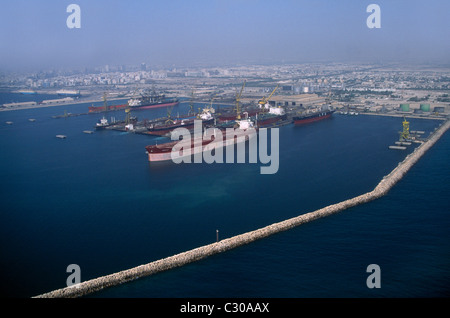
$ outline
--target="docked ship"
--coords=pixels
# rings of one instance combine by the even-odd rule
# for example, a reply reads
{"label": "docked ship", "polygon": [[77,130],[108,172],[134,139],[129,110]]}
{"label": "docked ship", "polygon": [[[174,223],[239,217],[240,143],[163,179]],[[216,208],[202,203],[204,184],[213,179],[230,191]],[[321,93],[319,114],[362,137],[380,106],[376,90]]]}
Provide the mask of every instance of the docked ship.
{"label": "docked ship", "polygon": [[105,128],[110,126],[111,125],[105,117],[101,118],[97,123],[96,122],[95,129],[100,130],[105,129]]}
{"label": "docked ship", "polygon": [[293,116],[293,120],[295,125],[300,125],[318,121],[330,118],[335,111],[326,106],[327,107],[323,107],[319,110],[314,111],[310,113],[306,113],[295,116]]}
{"label": "docked ship", "polygon": [[255,115],[255,120],[257,127],[262,128],[287,119],[287,115],[283,107],[273,107],[271,106],[267,103],[264,107],[265,110],[260,112]]}
{"label": "docked ship", "polygon": [[170,133],[177,128],[181,128],[192,129],[194,126],[195,120],[201,120],[203,124],[212,124],[214,121],[214,108],[204,108],[203,111],[196,116],[192,116],[185,118],[167,119],[166,122],[158,123],[153,123],[147,126],[147,134],[151,135],[162,136],[166,135]]}
{"label": "docked ship", "polygon": [[176,98],[171,98],[173,99],[166,98],[164,94],[153,94],[149,95],[142,95],[141,97],[129,99],[126,104],[114,105],[107,105],[105,101],[105,106],[89,106],[89,113],[97,113],[101,112],[110,111],[122,110],[126,108],[130,108],[131,110],[146,109],[175,106],[179,104],[179,100]]}
{"label": "docked ship", "polygon": [[[237,115],[237,113],[235,109],[228,109],[230,110],[222,111],[219,115],[218,113],[217,120],[220,122],[231,121],[236,119]],[[255,107],[250,107],[252,108],[248,108],[242,109],[242,112],[246,112],[250,117],[254,116],[260,112],[261,111],[260,109]]]}
{"label": "docked ship", "polygon": [[[189,144],[182,145],[183,152],[173,154],[179,158],[190,156],[211,149],[216,149],[244,142],[256,136],[256,134],[247,134],[247,130],[250,128],[254,129],[253,123],[249,119],[245,119],[237,122],[237,124],[241,130],[232,138],[227,139],[225,134],[222,134],[222,139],[212,136],[212,138],[203,139],[203,137],[195,137],[190,139],[190,151],[187,150]],[[145,147],[150,162],[172,160],[172,153],[175,145],[176,145],[184,141],[174,141],[157,145],[150,145]]]}

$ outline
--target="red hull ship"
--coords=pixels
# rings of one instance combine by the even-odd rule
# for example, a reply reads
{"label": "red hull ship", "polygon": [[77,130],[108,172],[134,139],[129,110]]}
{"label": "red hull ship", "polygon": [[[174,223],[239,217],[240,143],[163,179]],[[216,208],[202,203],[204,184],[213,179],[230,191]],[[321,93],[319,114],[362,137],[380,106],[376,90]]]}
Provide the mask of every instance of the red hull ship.
{"label": "red hull ship", "polygon": [[[216,136],[205,140],[201,137],[195,137],[190,140],[190,145],[188,141],[183,145],[183,141],[174,141],[158,145],[150,145],[145,147],[148,157],[149,162],[174,160],[173,155],[179,158],[187,157],[208,150],[208,145],[210,149],[225,148],[228,146],[248,141],[251,138],[255,138],[256,134],[251,134],[247,135],[246,132],[248,128],[254,129],[251,121],[245,120],[241,122],[246,122],[246,126],[242,126],[243,130],[233,137],[229,139],[222,134],[222,138],[216,138]],[[183,150],[181,151],[174,151],[174,146],[181,143]],[[185,153],[186,148],[190,149]]]}
{"label": "red hull ship", "polygon": [[318,121],[326,119],[331,117],[335,110],[328,110],[326,111],[320,111],[312,114],[308,114],[300,116],[294,116],[293,119],[295,125],[300,125]]}
{"label": "red hull ship", "polygon": [[[232,110],[234,111],[228,111],[221,113],[217,116],[217,120],[220,122],[227,121],[235,120],[237,116],[237,115],[236,111]],[[250,117],[254,116],[262,110],[255,108],[251,108],[253,109],[243,109],[241,112],[242,114],[247,113],[248,115],[248,117]]]}

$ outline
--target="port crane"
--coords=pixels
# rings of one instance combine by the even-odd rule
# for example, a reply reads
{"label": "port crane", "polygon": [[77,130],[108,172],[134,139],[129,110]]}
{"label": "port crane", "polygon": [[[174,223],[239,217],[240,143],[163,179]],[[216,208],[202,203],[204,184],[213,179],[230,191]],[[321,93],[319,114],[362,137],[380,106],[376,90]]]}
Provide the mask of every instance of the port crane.
{"label": "port crane", "polygon": [[[125,120],[126,126],[127,126],[133,123],[133,121],[131,115],[131,108],[129,103],[128,102],[126,108],[125,106],[125,111],[126,115]],[[133,99],[135,95],[136,97],[136,93],[138,89],[137,85],[135,88],[135,89],[132,94],[132,97]],[[134,120],[137,118],[133,118]]]}
{"label": "port crane", "polygon": [[277,89],[278,89],[279,85],[278,83],[276,87],[272,92],[267,98],[263,97],[263,99],[259,101],[259,105],[264,112],[265,108],[265,105],[270,99]]}
{"label": "port crane", "polygon": [[399,140],[402,141],[408,141],[410,139],[409,128],[409,123],[404,116],[403,119],[404,119],[402,123],[403,129],[403,131],[399,132],[400,136]]}
{"label": "port crane", "polygon": [[[127,106],[125,108],[126,117],[125,120],[126,124],[129,124],[130,122],[130,115],[131,109],[129,103],[127,103]],[[136,96],[136,93],[138,89],[137,85],[131,96],[131,98],[135,98],[133,97]]]}
{"label": "port crane", "polygon": [[236,95],[236,111],[237,115],[236,119],[239,120],[241,119],[240,111],[240,107],[239,105],[241,96],[243,91],[246,84],[246,83],[245,79],[244,82],[239,94]]}
{"label": "port crane", "polygon": [[329,105],[331,104],[331,86],[328,92],[327,97],[325,99],[326,104]]}
{"label": "port crane", "polygon": [[172,123],[174,123],[174,121],[171,116],[171,111],[172,113],[173,106],[169,109],[168,107],[167,112],[167,121],[166,119],[165,124]]}
{"label": "port crane", "polygon": [[106,92],[104,92],[103,97],[103,101],[105,109],[105,112],[109,111],[108,110],[107,100],[106,96]]}
{"label": "port crane", "polygon": [[192,90],[190,103],[189,104],[189,108],[190,106],[188,113],[188,115],[193,115],[195,113],[194,108],[194,90]]}

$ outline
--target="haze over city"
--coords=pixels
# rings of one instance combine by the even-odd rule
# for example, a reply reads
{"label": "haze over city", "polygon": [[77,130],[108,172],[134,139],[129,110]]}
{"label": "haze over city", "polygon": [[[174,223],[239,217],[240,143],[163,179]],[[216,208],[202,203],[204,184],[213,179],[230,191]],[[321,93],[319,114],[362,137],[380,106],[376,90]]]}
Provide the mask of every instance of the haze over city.
{"label": "haze over city", "polygon": [[[443,1],[288,1],[261,0],[169,1],[85,1],[20,1],[3,1],[0,13],[0,44],[0,71],[29,71],[50,68],[69,68],[124,64],[171,65],[261,63],[341,61],[348,62],[383,62],[396,61],[449,63],[450,44],[448,40],[450,3]],[[369,15],[365,10],[370,3],[377,3],[381,9],[381,28],[370,29],[365,23]],[[65,11],[70,3],[77,3],[81,9],[81,29],[67,28],[66,21],[70,14]]]}

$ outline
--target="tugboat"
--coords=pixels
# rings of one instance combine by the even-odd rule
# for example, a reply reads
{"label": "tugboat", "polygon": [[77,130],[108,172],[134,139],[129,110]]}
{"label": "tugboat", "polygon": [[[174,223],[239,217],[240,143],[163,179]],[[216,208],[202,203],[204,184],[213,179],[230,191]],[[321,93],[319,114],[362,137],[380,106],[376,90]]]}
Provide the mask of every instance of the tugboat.
{"label": "tugboat", "polygon": [[96,123],[95,128],[95,129],[99,130],[104,129],[109,126],[111,125],[109,124],[108,120],[104,117],[102,118]]}

